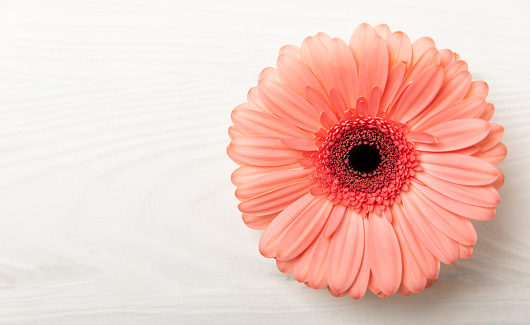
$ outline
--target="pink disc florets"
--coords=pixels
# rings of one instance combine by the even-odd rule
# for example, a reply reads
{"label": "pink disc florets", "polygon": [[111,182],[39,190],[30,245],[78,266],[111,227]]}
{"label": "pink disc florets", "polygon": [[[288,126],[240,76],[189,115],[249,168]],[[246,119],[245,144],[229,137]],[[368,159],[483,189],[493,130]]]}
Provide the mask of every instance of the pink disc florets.
{"label": "pink disc florets", "polygon": [[313,194],[327,194],[329,199],[335,203],[339,203],[353,207],[356,211],[362,214],[373,211],[380,215],[387,207],[396,201],[400,201],[399,191],[408,189],[409,177],[413,176],[418,165],[418,154],[414,149],[412,144],[403,137],[409,132],[408,128],[403,124],[377,117],[368,117],[358,114],[341,120],[325,132],[321,130],[317,135],[317,142],[321,145],[312,158],[316,166],[312,176],[318,179],[318,185],[311,190]]}

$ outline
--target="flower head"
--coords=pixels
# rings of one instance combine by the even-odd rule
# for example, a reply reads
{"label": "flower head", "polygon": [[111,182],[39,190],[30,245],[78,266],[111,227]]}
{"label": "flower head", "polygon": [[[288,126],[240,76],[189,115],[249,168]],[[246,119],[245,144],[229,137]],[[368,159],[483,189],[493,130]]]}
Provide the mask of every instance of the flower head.
{"label": "flower head", "polygon": [[504,128],[490,121],[495,107],[485,100],[489,88],[484,81],[472,81],[466,62],[450,50],[438,50],[432,39],[424,37],[412,43],[402,31],[392,33],[386,25],[370,26],[364,23],[355,30],[348,45],[343,41],[321,33],[305,39],[300,48],[290,45],[281,48],[276,68],[267,68],[260,74],[257,87],[249,90],[247,102],[236,107],[232,113],[233,126],[229,127],[231,142],[227,150],[229,157],[240,166],[232,175],[244,222],[253,229],[266,229],[259,243],[260,253],[266,257],[275,258],[280,271],[293,274],[295,279],[313,288],[327,288],[335,296],[348,295],[356,299],[363,297],[367,287],[382,298],[398,292],[404,295],[420,291],[436,282],[441,262],[452,265],[459,258],[470,258],[477,236],[470,219],[487,220],[493,217],[499,200],[497,190],[503,185],[504,175],[495,166],[506,157],[506,147],[500,142]]}

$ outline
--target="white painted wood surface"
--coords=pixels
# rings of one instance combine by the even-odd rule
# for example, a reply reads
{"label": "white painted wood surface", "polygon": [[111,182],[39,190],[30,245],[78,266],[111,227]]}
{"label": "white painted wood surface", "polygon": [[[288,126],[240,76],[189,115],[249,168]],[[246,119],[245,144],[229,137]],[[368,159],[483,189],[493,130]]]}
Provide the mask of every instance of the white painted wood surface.
{"label": "white painted wood surface", "polygon": [[[0,2],[0,324],[384,324],[530,324],[530,171],[530,18],[530,2],[464,1],[280,1],[161,1],[17,0]],[[304,37],[322,31],[347,39],[359,23],[388,23],[393,30],[404,30],[413,40],[425,35],[433,37],[440,48],[451,48],[468,61],[474,79],[485,79],[490,85],[489,100],[497,106],[495,121],[505,126],[509,156],[501,166],[507,176],[496,218],[487,223],[475,223],[479,237],[473,257],[442,268],[439,283],[420,294],[380,299],[369,292],[362,301],[332,297],[324,290],[309,289],[277,271],[273,260],[262,258],[257,249],[260,232],[246,228],[240,219],[229,176],[235,166],[225,155],[230,110],[244,100],[262,68],[275,64],[278,49],[285,44],[300,44]]]}

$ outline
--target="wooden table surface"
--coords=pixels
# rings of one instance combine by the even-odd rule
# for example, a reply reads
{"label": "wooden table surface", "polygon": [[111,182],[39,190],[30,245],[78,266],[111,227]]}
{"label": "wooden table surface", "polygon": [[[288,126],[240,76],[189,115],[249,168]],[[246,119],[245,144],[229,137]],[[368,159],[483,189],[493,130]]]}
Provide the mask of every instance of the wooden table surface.
{"label": "wooden table surface", "polygon": [[[345,1],[141,0],[46,0],[0,1],[0,324],[488,324],[529,324],[530,318],[530,1]],[[356,25],[386,23],[394,30],[404,30],[413,40],[425,35],[434,38],[439,48],[452,48],[467,61],[474,78],[486,80],[490,86],[489,100],[497,106],[493,121],[503,125],[509,155],[500,166],[507,176],[495,219],[475,223],[479,238],[473,257],[442,268],[438,284],[419,294],[381,299],[369,292],[361,301],[330,296],[326,290],[312,290],[277,271],[274,261],[261,257],[257,247],[261,232],[248,229],[241,220],[229,175],[236,166],[226,156],[230,110],[244,100],[262,68],[275,64],[278,49],[285,44],[300,44],[305,37],[321,31],[348,40]]]}

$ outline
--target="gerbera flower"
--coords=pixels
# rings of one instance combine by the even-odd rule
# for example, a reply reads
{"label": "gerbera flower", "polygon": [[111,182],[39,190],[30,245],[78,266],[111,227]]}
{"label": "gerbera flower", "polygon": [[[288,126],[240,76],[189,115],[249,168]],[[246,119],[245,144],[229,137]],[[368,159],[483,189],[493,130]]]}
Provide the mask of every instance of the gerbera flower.
{"label": "gerbera flower", "polygon": [[233,126],[228,129],[231,140],[227,150],[229,157],[240,166],[232,175],[244,222],[252,229],[265,229],[259,244],[261,255],[275,259],[280,272],[293,273],[295,279],[313,288],[327,288],[335,296],[349,295],[357,300],[364,295],[367,287],[382,298],[398,292],[404,295],[421,291],[436,281],[441,263],[449,264],[471,256],[477,236],[470,219],[487,220],[494,216],[504,176],[495,166],[505,158],[507,148],[500,142],[503,132],[502,126],[490,122],[495,107],[485,100],[489,88],[484,81],[473,81],[466,62],[448,49],[438,50],[431,38],[423,37],[412,43],[402,31],[392,33],[386,25],[371,27],[364,23],[355,30],[348,45],[344,41],[321,33],[305,39],[300,48],[289,44],[281,48],[276,68],[265,68],[260,75],[257,86],[249,90],[247,102],[236,107],[232,113]]}

